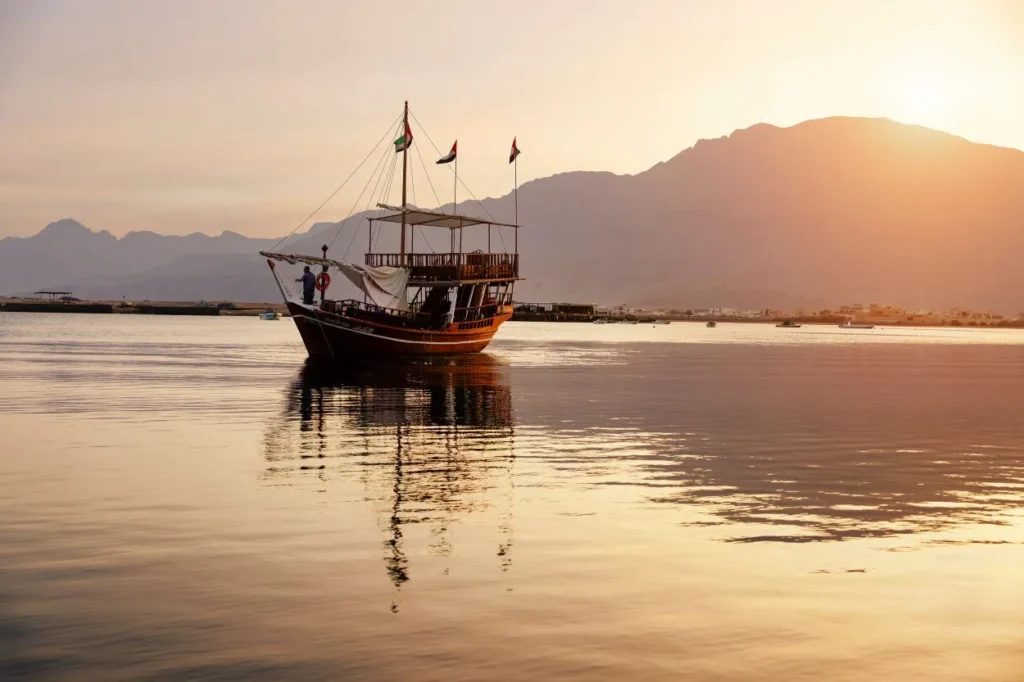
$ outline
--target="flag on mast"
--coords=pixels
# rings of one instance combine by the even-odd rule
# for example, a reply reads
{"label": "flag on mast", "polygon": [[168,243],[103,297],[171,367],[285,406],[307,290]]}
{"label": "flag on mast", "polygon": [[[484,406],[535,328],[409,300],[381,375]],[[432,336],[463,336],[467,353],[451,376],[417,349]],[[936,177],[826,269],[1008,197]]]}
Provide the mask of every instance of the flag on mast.
{"label": "flag on mast", "polygon": [[404,151],[410,147],[413,141],[411,129],[407,121],[405,123],[405,130],[404,134],[394,141],[395,149],[396,153]]}
{"label": "flag on mast", "polygon": [[513,163],[520,153],[520,151],[517,146],[516,139],[514,137],[509,158],[509,164]]}
{"label": "flag on mast", "polygon": [[453,143],[450,153],[435,162],[437,164],[446,164],[456,160],[457,154],[457,140]]}

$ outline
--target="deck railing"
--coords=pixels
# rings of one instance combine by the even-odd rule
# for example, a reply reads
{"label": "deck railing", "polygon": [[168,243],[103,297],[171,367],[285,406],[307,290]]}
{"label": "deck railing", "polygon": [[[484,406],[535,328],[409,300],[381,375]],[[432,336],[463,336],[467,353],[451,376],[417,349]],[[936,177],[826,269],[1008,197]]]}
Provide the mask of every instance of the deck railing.
{"label": "deck railing", "polygon": [[[400,324],[404,326],[442,328],[447,317],[445,311],[436,311],[428,313],[415,310],[404,311],[385,307],[354,299],[334,300],[326,300],[321,305],[321,310],[355,319],[360,319],[388,324]],[[496,301],[492,301],[483,305],[455,309],[453,321],[457,323],[494,318],[499,308],[507,303]]]}
{"label": "deck railing", "polygon": [[414,321],[427,316],[415,311],[405,311],[385,307],[354,299],[346,299],[337,301],[328,300],[323,302],[321,309],[328,312],[346,315],[352,317],[362,317],[367,320],[376,317],[392,317],[410,321]]}
{"label": "deck railing", "polygon": [[460,253],[414,254],[374,253],[365,255],[366,266],[377,267],[406,267],[411,269],[410,278],[414,280],[438,281],[468,279],[496,279],[518,277],[519,254],[505,253]]}

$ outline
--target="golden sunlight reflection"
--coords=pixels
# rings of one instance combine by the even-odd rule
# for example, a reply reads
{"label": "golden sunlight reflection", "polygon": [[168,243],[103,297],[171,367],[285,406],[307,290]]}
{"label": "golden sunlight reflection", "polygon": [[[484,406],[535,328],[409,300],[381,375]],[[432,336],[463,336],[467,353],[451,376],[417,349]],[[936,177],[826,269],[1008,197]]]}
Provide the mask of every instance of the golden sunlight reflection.
{"label": "golden sunlight reflection", "polygon": [[[603,505],[602,489],[633,490],[637,500],[677,508],[681,526],[717,528],[712,538],[732,543],[805,543],[932,534],[956,527],[1013,527],[1007,514],[1024,508],[1024,452],[1014,446],[941,444],[933,433],[911,446],[856,447],[835,433],[830,443],[807,432],[734,432],[713,423],[721,416],[711,404],[688,403],[691,429],[654,428],[651,420],[618,405],[616,417],[602,417],[598,401],[569,418],[542,411],[526,421],[515,410],[510,370],[498,356],[482,355],[469,362],[452,360],[330,373],[308,365],[286,391],[284,412],[269,423],[264,435],[265,481],[325,493],[334,482],[358,479],[383,528],[386,570],[397,588],[412,576],[404,545],[409,524],[430,535],[429,552],[447,555],[453,551],[448,529],[474,515],[492,515],[494,505],[513,509],[514,491],[577,488],[594,495],[589,504]],[[510,563],[511,541],[499,540],[503,562]],[[540,369],[518,375],[527,388]],[[623,368],[627,381],[643,377]],[[500,524],[510,534],[511,516]]]}
{"label": "golden sunlight reflection", "polygon": [[708,341],[707,328],[510,324],[491,352],[463,359],[322,368],[302,364],[302,349],[286,326],[228,317],[175,322],[144,315],[42,316],[9,318],[0,336],[0,642],[13,643],[0,658],[0,679],[224,679],[324,680],[751,679],[774,682],[808,679],[956,682],[967,679],[1018,682],[1023,668],[1024,436],[1019,400],[1023,381],[1020,335],[989,330],[945,336],[911,329],[852,343],[838,333],[797,335],[725,325]]}
{"label": "golden sunlight reflection", "polygon": [[[337,477],[354,476],[365,489],[365,501],[373,507],[383,534],[383,563],[396,591],[412,577],[405,546],[410,525],[427,537],[427,552],[446,557],[453,553],[451,527],[469,516],[500,507],[493,530],[496,562],[506,572],[512,563],[512,479],[515,451],[511,396],[506,367],[489,354],[454,360],[448,359],[387,366],[371,365],[338,371],[308,365],[287,390],[285,412],[268,426],[265,435],[266,480],[273,485],[304,486],[320,492]],[[396,597],[391,610],[397,611],[400,603]]]}

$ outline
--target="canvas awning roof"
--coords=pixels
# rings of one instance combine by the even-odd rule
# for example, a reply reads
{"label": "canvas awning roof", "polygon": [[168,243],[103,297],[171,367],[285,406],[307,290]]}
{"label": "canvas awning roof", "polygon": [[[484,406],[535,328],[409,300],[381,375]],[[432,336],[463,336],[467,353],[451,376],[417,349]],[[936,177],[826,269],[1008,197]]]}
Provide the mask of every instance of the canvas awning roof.
{"label": "canvas awning roof", "polygon": [[504,227],[521,227],[518,225],[499,222],[493,220],[461,215],[444,213],[412,208],[402,208],[378,203],[379,208],[394,211],[393,214],[372,218],[371,221],[376,221],[396,223],[401,223],[404,215],[406,225],[436,227],[456,229],[478,225],[490,225]]}

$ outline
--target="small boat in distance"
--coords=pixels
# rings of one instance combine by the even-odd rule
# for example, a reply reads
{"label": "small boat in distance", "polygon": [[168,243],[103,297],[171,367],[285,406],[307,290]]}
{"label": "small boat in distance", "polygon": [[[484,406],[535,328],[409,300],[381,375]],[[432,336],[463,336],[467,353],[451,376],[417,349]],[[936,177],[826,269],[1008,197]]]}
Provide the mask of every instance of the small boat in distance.
{"label": "small boat in distance", "polygon": [[838,326],[843,329],[874,329],[875,325],[867,323],[855,323],[850,320],[846,320],[846,321],[839,325]]}
{"label": "small boat in distance", "polygon": [[711,321],[707,322],[706,327],[711,328],[715,328],[718,324],[714,321]]}
{"label": "small boat in distance", "polygon": [[266,312],[260,313],[259,318],[261,320],[280,320],[280,314],[274,311],[270,310],[264,311]]}
{"label": "small boat in distance", "polygon": [[667,325],[672,324],[670,320],[661,319],[658,319],[654,320],[653,324],[658,325]]}
{"label": "small boat in distance", "polygon": [[776,327],[785,328],[799,328],[803,325],[793,322],[792,320],[785,320],[777,324]]}
{"label": "small boat in distance", "polygon": [[592,321],[593,324],[608,324],[608,320],[607,320],[603,318],[598,318],[593,320]]}

